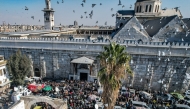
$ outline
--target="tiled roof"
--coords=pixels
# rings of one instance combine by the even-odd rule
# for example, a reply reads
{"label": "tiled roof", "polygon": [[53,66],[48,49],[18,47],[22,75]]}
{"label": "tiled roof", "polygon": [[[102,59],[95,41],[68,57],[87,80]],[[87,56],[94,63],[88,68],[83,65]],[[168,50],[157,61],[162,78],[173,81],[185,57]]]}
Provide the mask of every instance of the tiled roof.
{"label": "tiled roof", "polygon": [[190,18],[184,18],[186,19],[182,19],[184,23],[185,23],[189,30],[190,28]]}
{"label": "tiled roof", "polygon": [[159,30],[168,24],[171,20],[175,18],[177,16],[173,16],[169,17],[166,17],[154,19],[155,20],[150,20],[146,21],[143,25],[144,25],[144,27],[149,35],[150,36],[152,37],[153,36],[157,33],[158,33]]}

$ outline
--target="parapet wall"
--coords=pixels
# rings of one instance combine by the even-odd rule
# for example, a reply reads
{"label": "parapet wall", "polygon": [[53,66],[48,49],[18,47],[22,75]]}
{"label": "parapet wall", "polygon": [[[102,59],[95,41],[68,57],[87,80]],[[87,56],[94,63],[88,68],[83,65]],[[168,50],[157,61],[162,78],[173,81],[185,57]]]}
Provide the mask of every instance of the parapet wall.
{"label": "parapet wall", "polygon": [[[99,40],[79,39],[72,39],[72,40],[56,38],[31,38],[27,39],[11,38],[0,38],[0,47],[3,48],[21,48],[40,49],[57,50],[84,51],[93,51],[100,52],[103,50],[103,46],[107,45],[111,42],[108,40]],[[131,54],[144,54],[155,55],[159,55],[159,51],[161,56],[162,53],[164,57],[168,55],[173,56],[189,56],[190,53],[188,49],[190,49],[190,44],[188,43],[182,43],[176,42],[178,43],[172,42],[174,43],[164,42],[145,42],[139,41],[141,42],[133,41],[125,41],[122,43],[119,44],[126,46],[127,47],[126,51]]]}

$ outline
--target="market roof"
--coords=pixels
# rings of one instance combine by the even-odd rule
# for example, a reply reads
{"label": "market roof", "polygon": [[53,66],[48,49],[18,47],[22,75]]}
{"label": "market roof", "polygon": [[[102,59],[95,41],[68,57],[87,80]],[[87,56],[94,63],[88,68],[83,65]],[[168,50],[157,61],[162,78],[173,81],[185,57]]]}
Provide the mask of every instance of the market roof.
{"label": "market roof", "polygon": [[87,64],[91,64],[95,61],[86,57],[79,57],[81,58],[74,59],[70,62],[73,63]]}

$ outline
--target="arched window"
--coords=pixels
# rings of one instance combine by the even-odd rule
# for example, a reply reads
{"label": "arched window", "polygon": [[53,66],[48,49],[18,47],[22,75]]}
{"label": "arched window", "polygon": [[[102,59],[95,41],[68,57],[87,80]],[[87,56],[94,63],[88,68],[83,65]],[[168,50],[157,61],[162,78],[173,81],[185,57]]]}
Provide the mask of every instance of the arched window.
{"label": "arched window", "polygon": [[148,11],[148,5],[146,5],[145,13],[146,12]]}
{"label": "arched window", "polygon": [[157,10],[157,6],[156,4],[155,11],[156,13]]}
{"label": "arched window", "polygon": [[141,11],[141,5],[139,11],[140,13]]}
{"label": "arched window", "polygon": [[159,6],[158,4],[157,13],[159,10]]}
{"label": "arched window", "polygon": [[152,6],[153,5],[150,5],[149,10],[150,13],[152,9],[151,10]]}
{"label": "arched window", "polygon": [[137,8],[136,12],[138,12],[139,8],[139,6],[137,6]]}

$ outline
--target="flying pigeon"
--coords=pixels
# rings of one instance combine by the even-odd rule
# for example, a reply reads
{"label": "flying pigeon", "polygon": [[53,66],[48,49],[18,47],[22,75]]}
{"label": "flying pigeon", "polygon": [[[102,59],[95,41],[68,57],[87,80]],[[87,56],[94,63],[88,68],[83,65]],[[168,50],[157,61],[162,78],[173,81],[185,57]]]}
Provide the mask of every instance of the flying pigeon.
{"label": "flying pigeon", "polygon": [[85,3],[87,1],[85,0],[81,1]]}
{"label": "flying pigeon", "polygon": [[86,14],[88,12],[85,11],[84,13]]}
{"label": "flying pigeon", "polygon": [[98,23],[98,21],[95,22]]}
{"label": "flying pigeon", "polygon": [[95,5],[97,4],[92,4],[92,9]]}
{"label": "flying pigeon", "polygon": [[85,17],[88,18],[88,16]]}
{"label": "flying pigeon", "polygon": [[121,5],[122,5],[121,2],[121,0],[119,0],[119,2],[118,6]]}
{"label": "flying pigeon", "polygon": [[102,5],[102,3],[99,4]]}
{"label": "flying pigeon", "polygon": [[32,16],[31,17],[34,21],[34,16]]}
{"label": "flying pigeon", "polygon": [[113,11],[113,8],[111,8],[111,11]]}
{"label": "flying pigeon", "polygon": [[130,5],[130,10],[132,7],[132,5]]}
{"label": "flying pigeon", "polygon": [[75,13],[75,10],[72,11]]}
{"label": "flying pigeon", "polygon": [[81,16],[81,20],[83,18],[82,14]]}
{"label": "flying pigeon", "polygon": [[91,19],[92,19],[92,14],[89,14]]}
{"label": "flying pigeon", "polygon": [[107,25],[107,21],[106,20],[105,25]]}
{"label": "flying pigeon", "polygon": [[62,3],[64,3],[64,0],[62,0]]}
{"label": "flying pigeon", "polygon": [[123,4],[122,8],[126,7],[124,6]]}
{"label": "flying pigeon", "polygon": [[83,8],[84,6],[83,2],[82,4],[81,4]]}
{"label": "flying pigeon", "polygon": [[39,21],[40,23],[40,20]]}
{"label": "flying pigeon", "polygon": [[57,4],[59,4],[59,1],[57,1]]}
{"label": "flying pigeon", "polygon": [[93,14],[93,9],[91,12],[92,16]]}
{"label": "flying pigeon", "polygon": [[28,10],[28,7],[25,6],[25,10]]}
{"label": "flying pigeon", "polygon": [[116,16],[114,15],[116,14],[112,14],[112,17]]}

